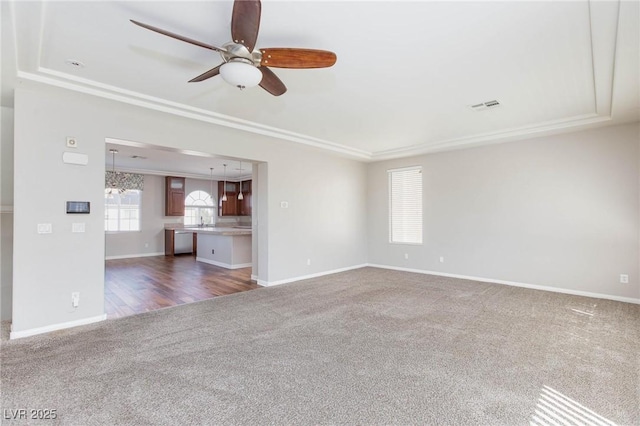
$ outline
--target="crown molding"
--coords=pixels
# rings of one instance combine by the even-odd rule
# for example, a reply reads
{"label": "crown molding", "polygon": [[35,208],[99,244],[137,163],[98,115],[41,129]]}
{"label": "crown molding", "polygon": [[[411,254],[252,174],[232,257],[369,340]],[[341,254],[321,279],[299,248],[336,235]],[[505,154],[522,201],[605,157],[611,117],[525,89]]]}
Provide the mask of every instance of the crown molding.
{"label": "crown molding", "polygon": [[18,70],[17,77],[22,79],[53,86],[149,109],[222,126],[289,141],[329,151],[358,160],[368,160],[372,157],[370,152],[294,132],[233,117],[159,98],[77,77],[42,67],[38,67],[39,74]]}
{"label": "crown molding", "polygon": [[[299,143],[334,152],[364,162],[372,162],[405,157],[507,142],[529,138],[581,130],[603,124],[611,120],[611,115],[590,114],[499,131],[480,134],[467,137],[448,139],[400,148],[370,152],[345,146],[272,127],[266,126],[165,100],[93,82],[93,87],[42,75],[18,71],[19,78],[104,98],[197,120]],[[75,78],[71,79],[65,74],[41,68],[38,71],[72,80],[82,80]],[[153,172],[148,170],[131,171],[131,172],[160,175],[168,172]],[[198,179],[205,178],[197,174],[187,174],[183,176]]]}
{"label": "crown molding", "polygon": [[141,174],[146,175],[161,176],[163,177],[168,176],[181,177],[208,181],[213,180],[217,181],[238,182],[244,181],[253,179],[251,174],[232,178],[214,175],[212,178],[210,174],[200,174],[184,172],[180,172],[160,170],[155,169],[153,170],[137,168],[117,167],[114,169],[118,172]]}
{"label": "crown molding", "polygon": [[596,114],[587,114],[587,115],[533,125],[510,129],[498,132],[490,132],[467,137],[444,140],[433,143],[426,143],[403,148],[374,152],[372,156],[372,161],[378,161],[439,152],[501,143],[556,134],[584,130],[612,120],[610,116],[600,116]]}
{"label": "crown molding", "polygon": [[[497,131],[459,138],[445,139],[385,150],[373,151],[364,150],[266,125],[151,96],[86,79],[40,66],[45,8],[45,2],[41,6],[39,12],[21,26],[40,26],[40,35],[18,41],[15,11],[11,7],[15,48],[16,62],[22,70],[17,71],[18,78],[74,91],[205,122],[301,144],[331,152],[341,156],[365,162],[377,161],[499,143],[582,130],[619,123],[619,112],[612,118],[613,92],[618,45],[620,17],[624,12],[621,0],[603,2],[588,0],[590,43],[592,62],[594,102],[592,114]],[[22,61],[18,61],[21,45],[38,49],[23,49],[31,53],[25,56]],[[193,178],[203,178],[196,174]]]}

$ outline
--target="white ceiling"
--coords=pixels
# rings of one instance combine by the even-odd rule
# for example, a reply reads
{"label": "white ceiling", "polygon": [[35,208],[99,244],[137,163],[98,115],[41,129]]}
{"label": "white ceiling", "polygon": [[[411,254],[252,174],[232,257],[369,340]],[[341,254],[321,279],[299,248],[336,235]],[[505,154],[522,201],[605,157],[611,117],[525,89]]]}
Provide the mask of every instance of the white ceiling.
{"label": "white ceiling", "polygon": [[[638,1],[505,2],[349,1],[263,1],[258,47],[302,47],[333,50],[339,59],[333,68],[308,70],[273,69],[289,89],[283,96],[274,97],[258,87],[239,91],[218,77],[196,84],[187,81],[222,62],[219,54],[137,27],[128,21],[134,19],[217,46],[230,41],[229,31],[232,1],[57,2],[2,2],[3,105],[12,103],[12,87],[18,79],[34,80],[163,110],[282,139],[321,147],[357,159],[368,161],[513,140],[520,138],[640,120],[640,9]],[[469,105],[496,99],[503,106],[484,112],[471,111]],[[71,59],[84,63],[84,68],[74,68],[65,62]]]}
{"label": "white ceiling", "polygon": [[[217,157],[209,154],[192,152],[186,153],[168,149],[152,148],[148,145],[113,139],[107,139],[105,148],[106,158],[106,170],[113,170],[115,161],[115,170],[147,174],[181,176],[199,179],[207,179],[239,181],[252,178],[253,164],[245,160]],[[109,151],[115,148],[118,152],[114,155]]]}

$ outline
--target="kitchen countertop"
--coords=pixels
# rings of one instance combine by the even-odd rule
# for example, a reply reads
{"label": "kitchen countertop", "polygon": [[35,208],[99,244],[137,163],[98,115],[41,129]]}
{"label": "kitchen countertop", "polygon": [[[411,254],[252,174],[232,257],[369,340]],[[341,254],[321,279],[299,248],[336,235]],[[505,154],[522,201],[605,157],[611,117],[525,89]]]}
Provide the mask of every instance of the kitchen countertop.
{"label": "kitchen countertop", "polygon": [[252,235],[252,229],[244,227],[183,227],[165,227],[166,230],[173,230],[176,232],[191,233],[195,233],[204,235],[208,234],[213,235],[227,235],[231,236],[240,235]]}

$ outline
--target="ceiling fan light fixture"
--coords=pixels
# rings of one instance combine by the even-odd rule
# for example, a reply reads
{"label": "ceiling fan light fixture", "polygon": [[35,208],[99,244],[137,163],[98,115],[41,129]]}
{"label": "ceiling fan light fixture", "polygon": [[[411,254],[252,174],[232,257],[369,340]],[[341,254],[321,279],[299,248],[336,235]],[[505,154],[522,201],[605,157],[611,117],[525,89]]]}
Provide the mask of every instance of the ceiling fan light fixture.
{"label": "ceiling fan light fixture", "polygon": [[222,48],[187,37],[131,19],[133,24],[157,33],[200,47],[219,52],[224,62],[192,79],[188,83],[200,82],[219,75],[228,83],[241,89],[260,85],[262,89],[274,96],[281,96],[288,90],[284,84],[269,67],[297,69],[330,67],[334,65],[337,58],[335,53],[323,50],[300,48],[266,48],[256,49],[256,43],[260,26],[261,14],[261,0],[234,0],[231,21],[231,30],[232,42],[225,43]]}
{"label": "ceiling fan light fixture", "polygon": [[262,74],[258,68],[245,59],[241,58],[235,58],[221,66],[220,73],[221,77],[228,83],[241,89],[253,87],[257,86],[262,81]]}

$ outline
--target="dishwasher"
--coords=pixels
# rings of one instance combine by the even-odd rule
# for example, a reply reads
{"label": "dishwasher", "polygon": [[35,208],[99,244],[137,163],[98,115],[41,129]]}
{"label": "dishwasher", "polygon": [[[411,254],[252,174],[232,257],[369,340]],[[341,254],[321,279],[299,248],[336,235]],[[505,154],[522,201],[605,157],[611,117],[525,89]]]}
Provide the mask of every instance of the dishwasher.
{"label": "dishwasher", "polygon": [[174,253],[177,254],[189,253],[193,253],[193,232],[189,232],[175,231],[174,242]]}

